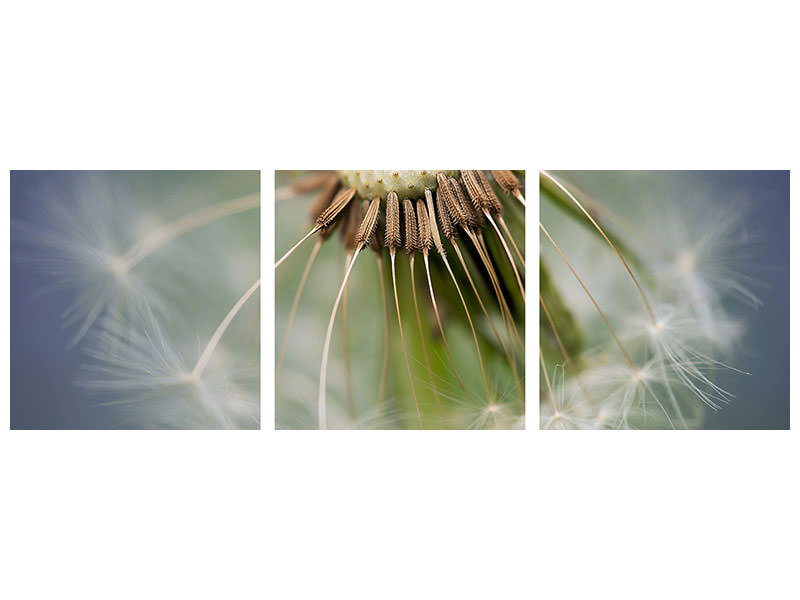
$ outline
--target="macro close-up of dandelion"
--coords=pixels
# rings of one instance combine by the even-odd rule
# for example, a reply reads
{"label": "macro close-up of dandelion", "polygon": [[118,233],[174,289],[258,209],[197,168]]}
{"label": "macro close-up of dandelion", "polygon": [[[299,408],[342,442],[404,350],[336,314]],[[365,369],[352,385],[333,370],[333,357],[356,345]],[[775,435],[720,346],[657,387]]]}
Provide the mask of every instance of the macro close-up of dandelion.
{"label": "macro close-up of dandelion", "polygon": [[549,429],[788,428],[788,172],[553,172],[540,172],[540,428]]}
{"label": "macro close-up of dandelion", "polygon": [[131,171],[127,172],[15,171],[12,175],[12,341],[11,384],[12,426],[18,428],[79,428],[255,429],[259,427],[259,246],[260,174],[256,171]]}
{"label": "macro close-up of dandelion", "polygon": [[511,429],[524,428],[525,374],[524,316],[525,312],[525,171],[434,170],[408,171],[276,171],[276,383],[276,427],[291,429]]}

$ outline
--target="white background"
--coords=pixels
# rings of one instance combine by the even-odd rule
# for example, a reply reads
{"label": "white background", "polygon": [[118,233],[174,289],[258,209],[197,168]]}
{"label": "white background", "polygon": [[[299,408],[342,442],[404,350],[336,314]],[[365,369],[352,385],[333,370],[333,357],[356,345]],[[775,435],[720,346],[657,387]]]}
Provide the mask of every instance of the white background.
{"label": "white background", "polygon": [[[374,165],[526,168],[532,176],[538,168],[716,169],[792,169],[798,165],[797,22],[787,3],[629,2],[468,3],[162,2],[5,2],[2,22],[2,169],[73,168],[263,169],[262,415],[265,432],[9,432],[7,407],[0,423],[0,584],[3,598],[720,598],[798,598],[798,432],[642,432],[553,434],[536,431],[536,354],[528,355],[530,430],[522,432],[272,432],[272,170]],[[1,227],[3,281],[8,282],[8,224]],[[528,318],[528,346],[536,347],[536,305]],[[8,375],[8,327],[3,320],[2,373]],[[529,227],[528,256],[537,252],[536,227]],[[528,190],[535,216],[535,189]]]}

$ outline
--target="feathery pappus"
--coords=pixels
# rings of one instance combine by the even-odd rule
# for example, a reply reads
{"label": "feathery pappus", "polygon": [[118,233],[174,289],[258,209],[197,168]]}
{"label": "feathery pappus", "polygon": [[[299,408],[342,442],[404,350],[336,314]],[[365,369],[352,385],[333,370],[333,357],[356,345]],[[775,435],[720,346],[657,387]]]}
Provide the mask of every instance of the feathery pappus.
{"label": "feathery pappus", "polygon": [[[722,375],[748,375],[733,364],[746,329],[746,319],[733,306],[758,307],[757,284],[745,268],[757,239],[746,221],[749,202],[716,197],[697,187],[691,196],[657,184],[647,173],[585,177],[589,187],[576,184],[577,173],[544,171],[540,173],[540,428],[550,429],[702,428],[705,412],[722,410],[735,397],[720,381]],[[639,185],[621,199],[618,185]]]}
{"label": "feathery pappus", "polygon": [[81,357],[80,371],[75,378],[78,390],[102,415],[95,418],[109,428],[259,428],[259,306],[253,299],[260,287],[259,246],[259,172],[135,172],[68,172],[53,174],[31,195],[26,218],[12,223],[13,254],[23,263],[36,267],[44,278],[45,288],[65,298],[64,331],[69,351]]}

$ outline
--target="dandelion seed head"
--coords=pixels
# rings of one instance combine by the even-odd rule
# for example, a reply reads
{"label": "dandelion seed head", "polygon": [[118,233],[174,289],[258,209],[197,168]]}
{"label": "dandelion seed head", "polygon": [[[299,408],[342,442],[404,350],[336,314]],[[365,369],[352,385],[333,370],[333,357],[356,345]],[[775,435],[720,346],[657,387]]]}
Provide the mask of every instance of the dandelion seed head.
{"label": "dandelion seed head", "polygon": [[116,256],[110,256],[107,262],[108,269],[115,279],[122,282],[128,274],[128,264],[122,257]]}
{"label": "dandelion seed head", "polygon": [[473,412],[472,417],[467,426],[468,429],[511,429],[517,417],[512,406],[502,403],[492,403]]}
{"label": "dandelion seed head", "polygon": [[679,271],[683,273],[691,273],[694,269],[696,261],[696,257],[694,253],[690,251],[683,251],[678,257],[677,261],[676,261]]}

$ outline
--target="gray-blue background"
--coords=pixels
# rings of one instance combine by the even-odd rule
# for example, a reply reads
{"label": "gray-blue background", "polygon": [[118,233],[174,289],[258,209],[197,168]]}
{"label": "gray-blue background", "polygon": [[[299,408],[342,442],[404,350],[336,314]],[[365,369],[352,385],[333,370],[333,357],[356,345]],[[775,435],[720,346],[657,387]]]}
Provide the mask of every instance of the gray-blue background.
{"label": "gray-blue background", "polygon": [[789,199],[790,177],[788,171],[771,172],[759,171],[733,171],[729,172],[710,172],[704,175],[720,194],[733,196],[742,191],[757,202],[750,223],[761,239],[754,262],[749,267],[751,276],[763,285],[754,290],[764,304],[756,309],[741,307],[737,309],[747,320],[748,326],[741,350],[746,362],[749,376],[726,374],[722,385],[735,392],[736,398],[722,410],[708,415],[704,427],[712,429],[789,429],[789,333]]}
{"label": "gray-blue background", "polygon": [[[108,413],[87,400],[86,392],[77,388],[73,384],[81,359],[79,347],[66,352],[69,339],[63,328],[62,314],[69,304],[72,295],[65,292],[40,293],[52,281],[24,260],[24,253],[12,243],[10,277],[10,335],[11,341],[10,364],[11,428],[26,428],[90,429],[107,427]],[[42,226],[42,213],[41,193],[46,189],[72,188],[74,175],[70,172],[19,171],[11,173],[11,190],[10,197],[12,229],[15,220]]]}

